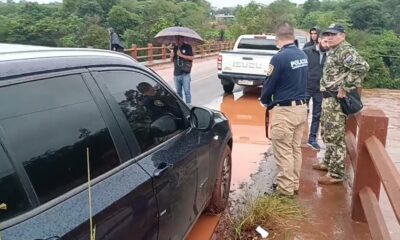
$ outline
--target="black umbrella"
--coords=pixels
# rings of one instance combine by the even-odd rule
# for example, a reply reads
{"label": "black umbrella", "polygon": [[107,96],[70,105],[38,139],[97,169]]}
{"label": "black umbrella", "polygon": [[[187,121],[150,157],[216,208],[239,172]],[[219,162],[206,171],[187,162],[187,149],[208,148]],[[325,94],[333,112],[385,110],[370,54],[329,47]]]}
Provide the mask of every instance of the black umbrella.
{"label": "black umbrella", "polygon": [[161,44],[165,44],[167,45],[172,43],[176,43],[176,37],[178,36],[183,37],[184,44],[185,43],[191,45],[196,45],[203,44],[204,40],[193,30],[189,28],[183,27],[171,27],[161,30],[155,37],[156,41],[160,43]]}

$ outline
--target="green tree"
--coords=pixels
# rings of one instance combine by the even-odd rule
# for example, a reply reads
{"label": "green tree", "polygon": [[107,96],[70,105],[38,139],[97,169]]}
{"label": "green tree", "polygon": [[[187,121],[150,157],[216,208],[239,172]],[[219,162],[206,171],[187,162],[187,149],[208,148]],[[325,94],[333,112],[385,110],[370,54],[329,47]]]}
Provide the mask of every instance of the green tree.
{"label": "green tree", "polygon": [[63,10],[66,12],[71,13],[75,13],[79,5],[81,4],[82,0],[64,0],[62,1],[63,3]]}
{"label": "green tree", "polygon": [[10,22],[9,18],[8,18],[4,16],[0,15],[0,42],[6,42],[9,35],[9,30]]}
{"label": "green tree", "polygon": [[113,7],[112,8],[109,13],[107,19],[110,26],[114,28],[117,33],[122,34],[123,34],[125,30],[133,27],[137,24],[138,20],[137,21],[137,16],[129,12],[124,8],[120,6],[117,5]]}
{"label": "green tree", "polygon": [[305,18],[303,19],[302,24],[303,28],[308,29],[312,27],[317,26],[321,29],[325,29],[331,24],[337,21],[337,19],[334,12],[333,11],[327,12],[315,11],[308,14],[307,14]]}
{"label": "green tree", "polygon": [[353,5],[350,10],[350,17],[354,28],[362,30],[366,30],[374,32],[382,32],[385,27],[386,23],[390,18],[388,14],[384,11],[382,2],[372,1],[362,2],[358,2]]}
{"label": "green tree", "polygon": [[321,7],[321,2],[318,0],[308,0],[304,2],[303,7],[304,13],[303,11],[303,16],[305,16],[309,14],[311,12],[319,11],[320,5]]}
{"label": "green tree", "polygon": [[107,49],[109,45],[109,39],[107,30],[103,27],[97,25],[93,25],[88,28],[87,32],[82,38],[82,43],[83,47],[92,47],[96,48]]}
{"label": "green tree", "polygon": [[103,10],[99,3],[95,0],[84,0],[77,6],[76,13],[79,17],[88,17],[99,16],[103,16]]}
{"label": "green tree", "polygon": [[112,8],[113,7],[116,5],[117,5],[118,0],[97,0],[98,4],[99,3],[103,10],[106,14],[109,13],[109,12]]}
{"label": "green tree", "polygon": [[247,5],[247,6],[238,8],[236,14],[236,22],[232,27],[232,31],[236,36],[236,37],[242,34],[259,34],[266,31],[266,21],[265,6],[252,2]]}
{"label": "green tree", "polygon": [[296,4],[294,4],[288,0],[277,0],[269,5],[265,14],[267,18],[266,21],[266,27],[267,31],[273,31],[278,24],[284,21],[288,21],[291,22],[295,27],[298,23],[298,20],[302,14],[302,9],[297,7]]}

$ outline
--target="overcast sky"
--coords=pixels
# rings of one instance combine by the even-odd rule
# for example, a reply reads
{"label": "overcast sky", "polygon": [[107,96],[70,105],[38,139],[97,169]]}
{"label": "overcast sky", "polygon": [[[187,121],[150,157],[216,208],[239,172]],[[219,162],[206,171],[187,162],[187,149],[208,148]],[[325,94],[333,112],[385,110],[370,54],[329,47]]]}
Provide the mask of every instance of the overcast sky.
{"label": "overcast sky", "polygon": [[[245,5],[252,1],[250,0],[206,0],[208,1],[214,6],[219,8],[226,7],[230,7],[235,6],[239,4],[241,5]],[[63,0],[27,0],[30,1],[35,1],[41,3],[57,2],[61,2]],[[256,0],[255,2],[266,4],[268,4],[274,1],[275,0]],[[296,3],[303,3],[306,1],[304,0],[291,0],[291,2]],[[5,2],[7,0],[0,0],[1,1]]]}

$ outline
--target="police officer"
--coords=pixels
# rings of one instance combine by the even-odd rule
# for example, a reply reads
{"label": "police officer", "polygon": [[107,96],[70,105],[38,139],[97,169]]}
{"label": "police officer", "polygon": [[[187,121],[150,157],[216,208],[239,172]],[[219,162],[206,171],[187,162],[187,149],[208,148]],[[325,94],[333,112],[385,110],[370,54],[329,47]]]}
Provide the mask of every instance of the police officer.
{"label": "police officer", "polygon": [[277,26],[276,35],[276,41],[280,51],[271,59],[268,72],[268,78],[263,86],[260,100],[263,105],[270,109],[272,114],[271,133],[270,135],[275,159],[278,167],[277,186],[277,192],[281,195],[290,196],[298,192],[299,186],[299,180],[302,160],[301,151],[301,139],[306,120],[307,111],[306,100],[306,90],[308,66],[307,56],[299,49],[294,44],[295,37],[293,28],[289,23],[285,22]]}
{"label": "police officer", "polygon": [[329,172],[318,180],[319,183],[328,185],[342,182],[344,175],[344,160],[346,155],[345,132],[345,126],[346,116],[342,111],[338,99],[346,97],[347,93],[351,90],[361,87],[362,81],[365,77],[369,69],[369,65],[345,39],[345,30],[343,26],[336,24],[332,24],[322,35],[328,35],[328,43],[330,50],[328,53],[326,62],[323,71],[323,76],[321,82],[321,90],[323,94],[321,124],[321,132],[322,138],[326,146],[326,150],[323,162],[319,164],[319,168],[314,168],[320,170],[325,170]]}

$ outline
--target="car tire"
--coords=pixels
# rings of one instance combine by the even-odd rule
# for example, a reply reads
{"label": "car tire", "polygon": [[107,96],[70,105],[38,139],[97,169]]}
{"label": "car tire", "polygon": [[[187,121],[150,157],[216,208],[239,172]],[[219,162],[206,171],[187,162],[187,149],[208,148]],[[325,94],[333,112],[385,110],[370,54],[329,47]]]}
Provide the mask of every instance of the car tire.
{"label": "car tire", "polygon": [[211,199],[205,211],[210,214],[218,214],[225,210],[228,204],[228,200],[229,196],[231,179],[232,167],[231,148],[228,146],[226,146],[221,160],[219,165],[217,178],[216,179]]}
{"label": "car tire", "polygon": [[232,93],[235,85],[234,83],[230,82],[231,83],[226,83],[222,85],[225,93]]}

